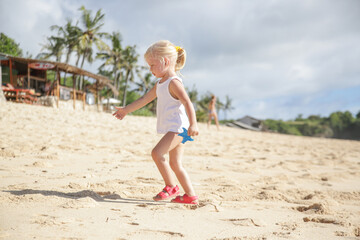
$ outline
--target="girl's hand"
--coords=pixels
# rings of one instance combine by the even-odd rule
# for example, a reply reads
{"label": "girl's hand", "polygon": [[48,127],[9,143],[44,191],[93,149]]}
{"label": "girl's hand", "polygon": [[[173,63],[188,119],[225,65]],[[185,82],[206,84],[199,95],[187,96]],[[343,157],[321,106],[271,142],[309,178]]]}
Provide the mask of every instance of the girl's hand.
{"label": "girl's hand", "polygon": [[114,116],[118,119],[121,120],[127,115],[127,111],[126,113],[125,108],[121,107],[114,107],[118,110],[112,115]]}
{"label": "girl's hand", "polygon": [[195,136],[199,135],[199,131],[197,125],[190,125],[188,129],[188,135],[191,136]]}

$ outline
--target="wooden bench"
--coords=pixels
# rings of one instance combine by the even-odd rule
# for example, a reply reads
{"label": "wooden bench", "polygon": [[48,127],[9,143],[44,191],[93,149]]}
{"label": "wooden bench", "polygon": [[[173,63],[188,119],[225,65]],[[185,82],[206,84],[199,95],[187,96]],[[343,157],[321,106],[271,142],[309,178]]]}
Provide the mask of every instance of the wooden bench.
{"label": "wooden bench", "polygon": [[23,103],[33,104],[37,102],[37,97],[35,93],[32,92],[34,91],[27,89],[14,89],[3,87],[2,89],[4,93],[4,95],[7,101],[11,101]]}

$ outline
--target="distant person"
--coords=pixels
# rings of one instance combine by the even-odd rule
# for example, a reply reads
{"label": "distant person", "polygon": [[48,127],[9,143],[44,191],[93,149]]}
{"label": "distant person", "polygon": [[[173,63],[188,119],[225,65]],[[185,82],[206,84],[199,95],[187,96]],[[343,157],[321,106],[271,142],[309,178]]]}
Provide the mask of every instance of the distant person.
{"label": "distant person", "polygon": [[209,104],[208,113],[208,128],[211,124],[212,118],[214,118],[218,131],[219,129],[219,125],[218,118],[215,105],[216,103],[216,97],[213,95],[212,94],[211,100]]}
{"label": "distant person", "polygon": [[[182,138],[179,134],[184,132],[183,128],[188,129],[188,136],[194,136],[198,135],[198,129],[194,107],[189,98],[186,92],[182,81],[177,74],[185,65],[186,57],[186,53],[184,49],[175,45],[168,41],[164,40],[155,43],[148,48],[145,54],[145,59],[148,64],[153,75],[160,80],[156,83],[154,87],[143,96],[125,107],[116,107],[117,111],[112,115],[121,120],[128,114],[144,106],[157,98],[157,133],[164,134],[152,151],[152,157],[165,183],[165,187],[153,199],[156,201],[164,200],[175,197],[171,202],[189,204],[197,204],[198,200],[188,175],[182,164],[183,149]],[[186,194],[179,196],[179,188],[174,181],[171,171],[172,169]],[[165,160],[164,154],[169,154],[169,163]]]}
{"label": "distant person", "polygon": [[53,87],[51,82],[49,81],[45,81],[47,82],[43,85],[42,90],[43,94],[46,96],[52,95],[52,93]]}

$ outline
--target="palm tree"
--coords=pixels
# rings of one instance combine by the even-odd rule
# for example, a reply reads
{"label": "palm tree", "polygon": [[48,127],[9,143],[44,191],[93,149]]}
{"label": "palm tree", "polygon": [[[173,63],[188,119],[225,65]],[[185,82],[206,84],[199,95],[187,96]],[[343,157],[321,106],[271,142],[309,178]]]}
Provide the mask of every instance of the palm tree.
{"label": "palm tree", "polygon": [[[100,96],[104,97],[105,99],[109,99],[112,95],[113,97],[113,93],[112,89],[107,86],[104,86],[100,91]],[[104,69],[99,68],[98,74],[99,74],[108,78],[109,79],[113,79],[112,72]],[[108,100],[106,106],[108,110],[110,104]]]}
{"label": "palm tree", "polygon": [[138,78],[142,81],[138,82],[136,82],[134,83],[138,86],[132,91],[136,91],[142,94],[146,94],[155,84],[156,82],[157,81],[152,79],[152,74],[150,73],[146,73],[144,76],[140,73],[142,73],[140,69],[137,69],[136,71]]}
{"label": "palm tree", "polygon": [[[148,72],[143,75],[141,70],[148,69],[147,67],[139,67],[136,71],[137,75],[140,80],[139,82],[135,82],[136,88],[131,91],[134,92],[138,92],[141,94],[139,95],[144,95],[150,90],[151,90],[156,83],[157,80],[153,78],[152,79],[152,74]],[[156,100],[154,100],[145,107],[151,111],[151,112],[155,114],[156,112]]]}
{"label": "palm tree", "polygon": [[52,36],[47,38],[48,42],[46,44],[42,45],[43,47],[41,51],[46,50],[48,51],[46,52],[41,52],[37,57],[37,58],[44,59],[48,59],[52,57],[53,56],[55,56],[56,61],[59,62],[61,61],[62,53],[63,55],[64,45],[64,41],[63,39],[59,37]]}
{"label": "palm tree", "polygon": [[[120,81],[121,69],[124,61],[123,56],[123,50],[121,44],[121,37],[119,32],[114,32],[110,35],[106,37],[111,40],[112,44],[112,48],[111,48],[107,45],[102,46],[102,48],[95,58],[97,58],[106,61],[98,68],[102,69],[106,66],[112,66],[112,73],[116,89],[119,89],[120,85]],[[118,73],[119,69],[120,71],[118,75]]]}
{"label": "palm tree", "polygon": [[125,82],[123,94],[123,106],[127,105],[126,104],[127,88],[129,84],[129,81],[133,82],[134,80],[134,71],[140,67],[136,64],[139,56],[136,52],[135,48],[137,47],[135,46],[128,46],[123,50],[124,60],[124,69],[126,73],[125,74]]}
{"label": "palm tree", "polygon": [[[47,52],[40,52],[37,56],[36,58],[39,59],[48,59],[52,57],[53,56],[55,56],[55,61],[60,63],[64,48],[64,41],[63,39],[59,37],[51,36],[52,37],[47,37],[48,42],[46,44],[42,45],[43,47],[40,51],[47,50]],[[55,78],[56,73],[54,70],[54,80]]]}
{"label": "palm tree", "polygon": [[196,108],[196,113],[197,121],[202,122],[206,122],[208,118],[208,106],[211,99],[211,93],[207,93],[207,94],[200,96],[202,97],[198,99],[198,93],[194,85],[193,88],[189,93],[189,96],[192,102],[194,102],[193,98],[194,99],[196,99],[196,102],[194,104],[195,110]]}
{"label": "palm tree", "polygon": [[[82,21],[84,28],[79,38],[79,45],[77,50],[78,54],[82,54],[82,60],[80,68],[83,68],[84,63],[86,59],[90,64],[93,60],[92,56],[93,54],[93,43],[99,48],[97,49],[102,49],[105,45],[101,38],[107,35],[107,33],[100,32],[101,27],[104,25],[104,16],[106,15],[101,13],[101,9],[97,11],[94,17],[91,16],[91,11],[82,6],[79,10],[83,11],[82,12]],[[80,87],[82,84],[80,82]]]}
{"label": "palm tree", "polygon": [[[66,25],[63,27],[56,25],[51,26],[51,30],[58,30],[58,35],[62,38],[64,46],[66,49],[66,58],[65,63],[68,64],[69,62],[71,53],[75,50],[76,47],[79,43],[79,37],[81,33],[81,30],[77,25],[73,26],[71,20],[68,19]],[[64,85],[66,85],[66,73],[65,71],[64,81]]]}
{"label": "palm tree", "polygon": [[222,102],[221,101],[219,97],[217,97],[216,100],[216,108],[218,112],[218,118],[219,116],[220,111],[224,111],[225,113],[224,108],[225,104]]}
{"label": "palm tree", "polygon": [[187,92],[190,99],[194,106],[195,110],[197,110],[198,98],[198,92],[196,88],[195,89],[195,85],[194,84],[191,90],[187,88],[186,89]]}
{"label": "palm tree", "polygon": [[65,47],[67,51],[66,52],[66,58],[65,62],[67,63],[69,62],[71,53],[74,51],[79,42],[79,38],[81,33],[81,30],[77,25],[73,26],[71,20],[68,19],[66,25],[63,27],[56,25],[51,26],[51,30],[58,30],[58,35],[63,38],[62,39]]}
{"label": "palm tree", "polygon": [[226,99],[224,104],[223,109],[225,117],[225,121],[227,118],[227,111],[230,111],[234,109],[232,106],[232,99],[229,99],[231,98],[227,95],[226,94]]}
{"label": "palm tree", "polygon": [[198,107],[200,111],[203,111],[207,113],[209,102],[210,104],[212,94],[208,92],[209,93],[207,93],[200,98],[197,103]]}
{"label": "palm tree", "polygon": [[100,28],[104,25],[103,21],[105,15],[101,13],[101,9],[97,11],[97,12],[94,17],[95,18],[92,18],[91,13],[91,11],[86,9],[83,5],[79,10],[83,11],[82,12],[82,22],[84,26],[84,29],[83,29],[80,37],[79,38],[80,46],[83,51],[82,52],[83,57],[82,62],[80,67],[82,68],[85,61],[85,59],[92,61],[92,55],[93,51],[92,48],[94,43],[99,47],[104,45],[103,41],[100,39],[104,36],[108,34],[100,32],[99,33]]}

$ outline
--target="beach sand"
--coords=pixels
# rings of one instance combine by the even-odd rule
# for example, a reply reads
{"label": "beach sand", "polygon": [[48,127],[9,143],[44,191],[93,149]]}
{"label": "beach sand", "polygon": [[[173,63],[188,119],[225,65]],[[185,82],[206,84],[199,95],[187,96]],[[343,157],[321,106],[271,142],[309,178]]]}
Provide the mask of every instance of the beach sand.
{"label": "beach sand", "polygon": [[167,202],[156,202],[151,199],[164,187],[162,179],[149,154],[161,136],[156,133],[156,118],[128,116],[121,122],[108,113],[87,112],[11,103],[2,103],[0,109],[0,239],[225,239],[360,239],[360,141],[354,141],[301,137],[236,129],[222,126],[218,132],[214,125],[208,130],[206,124],[199,124],[200,134],[193,142],[185,143],[184,165],[190,176],[200,200],[198,207]]}

